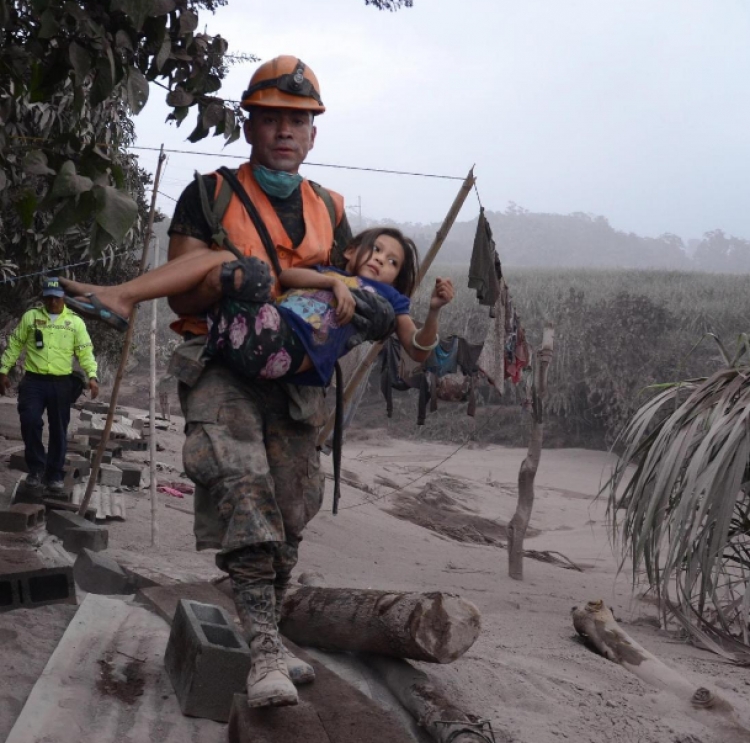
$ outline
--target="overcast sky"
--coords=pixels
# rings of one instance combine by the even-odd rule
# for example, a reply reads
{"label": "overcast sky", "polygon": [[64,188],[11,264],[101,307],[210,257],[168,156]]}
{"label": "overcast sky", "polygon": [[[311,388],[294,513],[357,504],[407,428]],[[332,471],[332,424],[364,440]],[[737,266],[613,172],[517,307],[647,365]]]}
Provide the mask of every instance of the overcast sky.
{"label": "overcast sky", "polygon": [[[473,163],[484,208],[503,211],[511,200],[532,211],[604,215],[618,229],[654,236],[671,231],[688,240],[716,228],[750,239],[747,177],[750,128],[750,5],[744,0],[414,0],[414,8],[382,13],[358,0],[229,0],[229,5],[201,18],[201,26],[228,39],[231,51],[253,53],[265,60],[282,53],[298,56],[316,72],[327,112],[318,119],[318,138],[309,162],[464,176]],[[443,220],[460,182],[359,172],[306,165],[302,173],[341,193],[368,218],[427,223]],[[193,146],[185,140],[194,125],[190,116],[180,129],[164,123],[167,112],[160,89],[152,87],[150,102],[135,121],[139,145],[247,156],[248,146],[241,141],[222,151],[221,138],[207,138]],[[228,161],[214,157],[171,154],[161,190],[175,199],[197,169],[207,173]],[[239,99],[256,65],[234,66],[219,95]],[[469,220],[478,214],[477,198],[471,195],[459,218]],[[157,153],[141,152],[143,166],[153,171]],[[175,203],[160,196],[159,206],[170,215]]]}

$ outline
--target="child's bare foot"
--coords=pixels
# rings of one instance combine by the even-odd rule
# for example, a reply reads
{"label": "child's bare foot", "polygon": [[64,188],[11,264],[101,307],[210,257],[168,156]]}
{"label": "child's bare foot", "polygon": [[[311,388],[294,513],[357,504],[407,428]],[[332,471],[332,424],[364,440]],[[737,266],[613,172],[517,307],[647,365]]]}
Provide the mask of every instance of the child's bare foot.
{"label": "child's bare foot", "polygon": [[98,293],[105,289],[105,287],[76,281],[68,278],[60,277],[59,281],[67,295],[77,297],[82,297],[88,293]]}
{"label": "child's bare foot", "polygon": [[60,277],[60,282],[68,297],[72,297],[79,301],[86,301],[90,295],[94,295],[100,304],[104,305],[109,310],[125,319],[129,318],[133,310],[134,305],[122,296],[122,292],[118,286],[102,286],[80,282]]}

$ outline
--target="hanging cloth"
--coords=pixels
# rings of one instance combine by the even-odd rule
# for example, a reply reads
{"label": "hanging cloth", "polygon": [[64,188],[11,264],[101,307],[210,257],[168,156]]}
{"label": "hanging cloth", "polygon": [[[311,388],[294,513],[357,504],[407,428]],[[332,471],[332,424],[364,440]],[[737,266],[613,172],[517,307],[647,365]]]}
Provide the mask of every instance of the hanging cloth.
{"label": "hanging cloth", "polygon": [[477,298],[480,304],[493,307],[497,301],[500,292],[495,260],[496,256],[495,244],[489,223],[484,214],[483,206],[480,211],[470,264],[468,287],[476,290]]}

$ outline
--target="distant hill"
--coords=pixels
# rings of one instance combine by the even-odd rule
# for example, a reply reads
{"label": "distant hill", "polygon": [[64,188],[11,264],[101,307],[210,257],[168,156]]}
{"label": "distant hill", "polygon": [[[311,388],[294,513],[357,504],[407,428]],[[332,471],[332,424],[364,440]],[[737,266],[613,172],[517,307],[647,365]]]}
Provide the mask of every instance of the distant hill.
{"label": "distant hill", "polygon": [[[750,241],[726,235],[720,230],[707,233],[701,240],[691,240],[688,247],[678,235],[665,234],[655,239],[615,230],[604,217],[580,213],[566,215],[530,212],[511,204],[505,212],[493,211],[486,212],[503,265],[523,267],[612,268],[690,270],[733,273],[750,271]],[[472,221],[455,223],[440,252],[440,264],[467,264],[470,259],[477,222]],[[423,256],[441,224],[388,223],[398,227],[414,239]],[[367,220],[367,226],[378,224]]]}
{"label": "distant hill", "polygon": [[[609,268],[695,270],[727,273],[750,272],[750,241],[727,235],[719,229],[705,234],[701,240],[690,240],[687,246],[680,236],[667,233],[655,239],[615,230],[604,217],[580,213],[566,215],[531,212],[512,204],[504,211],[486,211],[501,260],[504,265],[522,267]],[[439,263],[466,265],[470,261],[477,219],[455,223],[440,252]],[[398,223],[388,220],[375,221],[364,218],[363,227],[386,224],[398,227],[415,240],[421,255],[425,255],[441,224]],[[166,258],[168,219],[154,226],[159,239],[162,261]]]}

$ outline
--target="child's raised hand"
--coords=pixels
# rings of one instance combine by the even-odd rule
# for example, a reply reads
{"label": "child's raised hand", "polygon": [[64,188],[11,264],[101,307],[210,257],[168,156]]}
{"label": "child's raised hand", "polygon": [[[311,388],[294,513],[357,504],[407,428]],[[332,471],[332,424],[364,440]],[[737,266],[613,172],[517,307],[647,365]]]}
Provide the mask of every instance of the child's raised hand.
{"label": "child's raised hand", "polygon": [[435,286],[432,293],[430,301],[430,309],[439,309],[452,301],[455,293],[453,284],[451,280],[438,277],[435,282]]}
{"label": "child's raised hand", "polygon": [[355,308],[355,301],[350,290],[343,281],[336,280],[333,285],[332,290],[337,302],[336,311],[337,322],[341,325],[349,324],[354,314]]}

